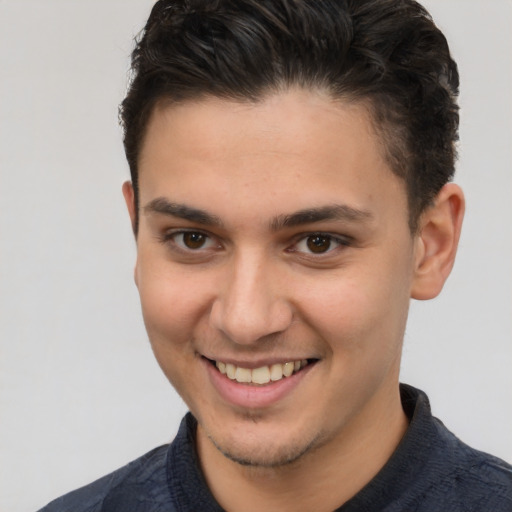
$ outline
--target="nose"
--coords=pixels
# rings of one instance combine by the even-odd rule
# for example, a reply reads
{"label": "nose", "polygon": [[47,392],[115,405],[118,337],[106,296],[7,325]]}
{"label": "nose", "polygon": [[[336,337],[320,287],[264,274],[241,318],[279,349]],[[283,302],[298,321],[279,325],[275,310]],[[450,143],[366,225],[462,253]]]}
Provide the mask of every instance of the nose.
{"label": "nose", "polygon": [[224,274],[225,279],[221,285],[211,308],[210,318],[213,326],[235,343],[243,345],[250,345],[274,334],[284,332],[292,322],[293,314],[292,306],[283,293],[284,284],[279,278],[278,269],[273,268],[272,263],[264,263],[263,258],[254,255],[236,257],[234,263]]}

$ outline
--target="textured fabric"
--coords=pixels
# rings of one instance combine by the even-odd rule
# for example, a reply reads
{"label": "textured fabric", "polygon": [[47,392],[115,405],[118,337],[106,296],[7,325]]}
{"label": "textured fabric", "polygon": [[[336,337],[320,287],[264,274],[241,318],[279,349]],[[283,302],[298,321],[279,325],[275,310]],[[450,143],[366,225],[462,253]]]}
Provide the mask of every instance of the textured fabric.
{"label": "textured fabric", "polygon": [[[394,454],[373,480],[335,512],[512,512],[512,467],[501,460],[468,447],[447,430],[442,423],[431,415],[429,403],[425,394],[407,385],[401,385],[402,404],[410,420],[410,426]],[[222,510],[216,502],[207,487],[199,467],[195,447],[196,420],[188,413],[183,420],[176,438],[171,444],[159,447],[124,467],[91,484],[54,501],[39,512],[218,512]]]}

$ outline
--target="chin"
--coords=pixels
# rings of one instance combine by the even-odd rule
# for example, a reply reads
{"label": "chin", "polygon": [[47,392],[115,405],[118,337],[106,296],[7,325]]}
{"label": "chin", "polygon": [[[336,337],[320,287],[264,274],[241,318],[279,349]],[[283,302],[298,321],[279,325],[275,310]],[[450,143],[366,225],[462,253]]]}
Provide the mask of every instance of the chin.
{"label": "chin", "polygon": [[280,435],[259,435],[255,433],[247,435],[242,440],[238,436],[220,440],[207,432],[208,437],[214,446],[228,459],[243,466],[267,468],[277,468],[295,463],[321,445],[321,436],[296,435],[292,438],[285,428]]}

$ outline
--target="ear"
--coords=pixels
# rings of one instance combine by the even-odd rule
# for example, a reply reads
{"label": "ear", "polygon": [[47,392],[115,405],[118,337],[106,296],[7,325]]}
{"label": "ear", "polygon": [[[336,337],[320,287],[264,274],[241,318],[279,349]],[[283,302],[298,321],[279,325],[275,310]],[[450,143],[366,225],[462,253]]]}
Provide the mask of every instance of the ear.
{"label": "ear", "polygon": [[419,230],[416,236],[416,258],[411,295],[413,299],[426,300],[436,297],[441,291],[448,276],[453,266],[460,236],[465,206],[464,194],[459,186],[449,183],[443,187],[436,198],[435,203],[421,215]]}
{"label": "ear", "polygon": [[[131,181],[127,181],[123,183],[122,190],[124,198],[126,203],[132,226],[135,237],[137,236],[136,229],[136,212],[135,197],[133,187]],[[134,280],[137,287],[138,285],[138,259],[137,257],[134,269]]]}
{"label": "ear", "polygon": [[136,234],[136,212],[135,197],[133,187],[131,181],[127,181],[123,183],[122,190],[130,218],[133,232]]}

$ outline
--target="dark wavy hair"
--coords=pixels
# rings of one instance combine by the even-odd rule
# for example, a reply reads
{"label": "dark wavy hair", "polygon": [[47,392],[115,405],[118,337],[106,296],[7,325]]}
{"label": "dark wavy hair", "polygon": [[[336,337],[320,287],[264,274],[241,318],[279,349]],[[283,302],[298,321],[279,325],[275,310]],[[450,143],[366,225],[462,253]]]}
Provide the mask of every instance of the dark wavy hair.
{"label": "dark wavy hair", "polygon": [[256,102],[268,94],[294,86],[326,90],[333,99],[363,102],[370,110],[375,127],[382,140],[388,162],[393,172],[404,180],[407,189],[411,232],[415,232],[420,214],[430,205],[442,186],[453,177],[459,121],[457,102],[459,79],[456,63],[452,60],[446,39],[425,9],[414,0],[159,0],[154,6],[132,54],[132,75],[127,94],[120,107],[120,118],[124,131],[124,145],[138,208],[138,158],[150,115],[157,102],[164,100],[180,102],[209,95],[232,100]]}

